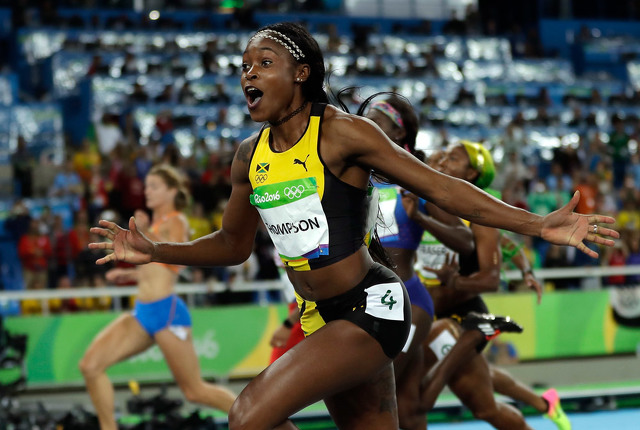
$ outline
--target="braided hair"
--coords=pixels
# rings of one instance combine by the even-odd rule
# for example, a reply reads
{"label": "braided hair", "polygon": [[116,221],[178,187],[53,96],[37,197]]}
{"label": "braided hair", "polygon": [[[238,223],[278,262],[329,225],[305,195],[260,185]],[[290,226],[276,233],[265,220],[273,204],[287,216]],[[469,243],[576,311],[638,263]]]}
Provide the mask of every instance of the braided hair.
{"label": "braided hair", "polygon": [[265,36],[276,41],[285,47],[292,55],[293,60],[299,64],[305,64],[309,65],[310,71],[309,77],[301,85],[302,92],[305,98],[311,102],[328,103],[328,98],[324,88],[325,72],[324,56],[317,42],[305,27],[299,24],[290,22],[283,22],[265,26],[259,29],[253,37],[260,36]]}

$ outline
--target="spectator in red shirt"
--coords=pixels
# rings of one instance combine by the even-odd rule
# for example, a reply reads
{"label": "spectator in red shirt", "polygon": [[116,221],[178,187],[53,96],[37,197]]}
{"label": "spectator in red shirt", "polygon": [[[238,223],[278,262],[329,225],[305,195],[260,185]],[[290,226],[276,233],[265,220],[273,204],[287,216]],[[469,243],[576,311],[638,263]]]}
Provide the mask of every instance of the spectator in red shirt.
{"label": "spectator in red shirt", "polygon": [[49,259],[52,255],[52,250],[49,238],[45,232],[41,231],[41,219],[36,218],[31,220],[28,232],[20,238],[18,245],[18,254],[23,267],[23,274],[24,284],[27,289],[36,288],[41,288],[47,284],[48,276],[48,265]]}
{"label": "spectator in red shirt", "polygon": [[109,192],[112,188],[112,184],[108,179],[106,173],[99,164],[92,167],[92,175],[89,182],[87,184],[87,200],[88,204],[89,218],[92,222],[96,219],[98,214],[104,210],[109,204]]}
{"label": "spectator in red shirt", "polygon": [[88,214],[86,210],[81,210],[74,213],[74,226],[69,230],[69,235],[73,257],[76,258],[79,252],[88,247],[89,239],[89,230],[90,228]]}
{"label": "spectator in red shirt", "polygon": [[[626,261],[629,253],[624,241],[620,240],[621,241],[617,241],[612,249],[607,249],[606,252],[607,255],[605,260],[607,266],[611,267],[622,266],[626,266]],[[625,284],[626,279],[625,275],[613,275],[606,278],[607,285],[615,285],[620,286]]]}
{"label": "spectator in red shirt", "polygon": [[71,239],[69,230],[65,228],[62,217],[55,214],[53,228],[50,236],[53,255],[51,269],[49,276],[49,288],[56,288],[59,279],[63,277],[69,277],[70,273],[70,267],[75,256],[73,252],[77,253]]}
{"label": "spectator in red shirt", "polygon": [[120,195],[120,202],[113,202],[114,204],[118,203],[121,218],[127,220],[138,209],[145,208],[144,184],[142,180],[138,177],[135,166],[132,162],[126,161],[122,169],[118,174],[115,186],[118,190]]}

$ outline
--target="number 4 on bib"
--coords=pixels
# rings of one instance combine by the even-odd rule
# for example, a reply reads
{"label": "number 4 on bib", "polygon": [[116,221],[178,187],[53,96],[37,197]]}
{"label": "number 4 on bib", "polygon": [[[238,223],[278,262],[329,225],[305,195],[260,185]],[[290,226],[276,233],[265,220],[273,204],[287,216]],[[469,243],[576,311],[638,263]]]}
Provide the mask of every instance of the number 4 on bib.
{"label": "number 4 on bib", "polygon": [[378,318],[389,320],[402,321],[404,318],[404,293],[402,285],[398,282],[374,285],[365,289],[367,294],[366,313]]}

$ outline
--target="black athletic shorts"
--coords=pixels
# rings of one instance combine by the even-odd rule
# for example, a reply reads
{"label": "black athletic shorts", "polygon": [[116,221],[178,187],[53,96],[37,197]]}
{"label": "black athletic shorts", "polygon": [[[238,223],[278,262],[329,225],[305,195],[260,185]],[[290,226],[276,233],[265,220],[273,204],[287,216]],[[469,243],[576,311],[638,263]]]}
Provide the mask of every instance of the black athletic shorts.
{"label": "black athletic shorts", "polygon": [[[455,320],[459,323],[461,323],[463,318],[470,312],[485,313],[489,313],[488,307],[486,305],[481,296],[476,296],[455,306],[447,311],[437,315],[437,319],[444,318],[450,318]],[[476,347],[477,352],[480,354],[487,344],[485,340]]]}
{"label": "black athletic shorts", "polygon": [[385,354],[392,359],[398,355],[402,349],[408,336],[411,324],[411,306],[407,292],[402,282],[393,271],[381,265],[376,263],[372,267],[361,282],[350,290],[338,296],[329,299],[313,302],[298,299],[302,317],[301,321],[305,335],[309,335],[329,322],[340,319],[350,321],[367,332],[380,343]]}
{"label": "black athletic shorts", "polygon": [[480,296],[476,296],[453,307],[444,312],[436,314],[437,319],[447,318],[451,318],[456,320],[460,322],[469,312],[485,313],[489,313],[488,308],[483,300]]}

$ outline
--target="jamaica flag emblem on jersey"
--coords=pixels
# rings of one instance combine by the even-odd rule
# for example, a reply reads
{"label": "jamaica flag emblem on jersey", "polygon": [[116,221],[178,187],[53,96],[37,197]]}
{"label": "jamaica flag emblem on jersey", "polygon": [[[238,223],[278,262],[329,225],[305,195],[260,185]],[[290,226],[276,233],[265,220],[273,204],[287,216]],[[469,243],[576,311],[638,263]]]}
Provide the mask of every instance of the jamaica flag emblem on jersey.
{"label": "jamaica flag emblem on jersey", "polygon": [[259,183],[263,183],[267,180],[270,163],[257,163],[256,167],[256,171],[255,182],[261,184]]}

